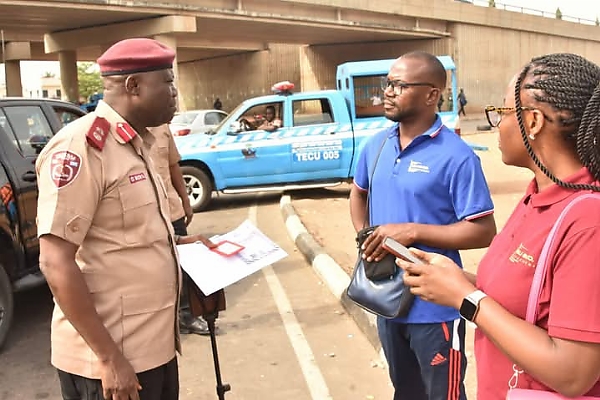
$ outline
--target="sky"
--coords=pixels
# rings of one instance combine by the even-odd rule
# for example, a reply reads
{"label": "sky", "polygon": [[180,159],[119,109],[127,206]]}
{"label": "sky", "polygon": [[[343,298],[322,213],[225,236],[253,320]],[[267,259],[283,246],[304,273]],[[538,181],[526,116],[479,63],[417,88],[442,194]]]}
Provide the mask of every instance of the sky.
{"label": "sky", "polygon": [[[552,17],[559,6],[565,19],[569,17],[583,18],[591,21],[595,21],[596,17],[600,18],[600,0],[496,0],[497,7],[502,8],[505,4],[509,10],[512,7],[522,7],[533,10],[539,10],[547,12]],[[58,62],[41,62],[25,61],[21,63],[22,79],[25,86],[29,86],[26,81],[36,81],[47,72],[52,72],[59,77],[59,69]],[[4,69],[4,65],[0,63],[0,84],[4,83],[5,78]],[[489,0],[471,0],[476,4],[487,4]]]}

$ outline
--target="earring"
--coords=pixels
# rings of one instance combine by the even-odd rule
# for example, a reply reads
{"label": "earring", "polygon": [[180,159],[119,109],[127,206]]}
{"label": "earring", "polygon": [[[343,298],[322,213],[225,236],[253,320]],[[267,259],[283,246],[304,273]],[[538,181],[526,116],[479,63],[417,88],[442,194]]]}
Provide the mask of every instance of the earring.
{"label": "earring", "polygon": [[535,136],[533,134],[529,134],[528,136],[530,140],[534,141],[535,140]]}

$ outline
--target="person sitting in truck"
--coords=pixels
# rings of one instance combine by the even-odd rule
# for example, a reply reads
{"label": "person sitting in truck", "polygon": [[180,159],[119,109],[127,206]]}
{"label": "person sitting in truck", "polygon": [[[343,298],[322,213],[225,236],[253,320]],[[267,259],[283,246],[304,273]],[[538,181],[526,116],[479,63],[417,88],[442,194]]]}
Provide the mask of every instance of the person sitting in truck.
{"label": "person sitting in truck", "polygon": [[268,105],[265,110],[265,120],[255,129],[259,130],[263,130],[267,131],[272,132],[276,130],[282,126],[282,122],[280,118],[276,118],[276,113],[274,105]]}

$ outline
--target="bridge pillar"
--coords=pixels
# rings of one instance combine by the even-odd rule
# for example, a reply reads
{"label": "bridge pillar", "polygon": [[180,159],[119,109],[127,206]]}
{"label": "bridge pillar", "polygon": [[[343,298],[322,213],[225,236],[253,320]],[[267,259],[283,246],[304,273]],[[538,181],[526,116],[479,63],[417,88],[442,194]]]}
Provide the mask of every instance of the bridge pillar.
{"label": "bridge pillar", "polygon": [[61,78],[62,94],[63,100],[69,101],[75,103],[77,103],[79,99],[78,80],[77,61],[76,51],[72,50],[59,51],[60,74]]}
{"label": "bridge pillar", "polygon": [[5,63],[6,96],[10,96],[19,97],[23,96],[23,92],[21,80],[20,60],[7,60]]}
{"label": "bridge pillar", "polygon": [[185,111],[185,103],[182,99],[181,93],[179,89],[180,85],[177,53],[177,40],[174,36],[166,35],[157,35],[153,37],[153,38],[164,45],[169,47],[176,52],[176,57],[173,63],[174,82],[176,87],[178,90],[177,103],[177,107],[178,111]]}
{"label": "bridge pillar", "polygon": [[313,48],[309,45],[299,46],[299,56],[301,87],[301,91],[306,91],[319,90],[323,89],[316,71],[315,58],[315,53]]}

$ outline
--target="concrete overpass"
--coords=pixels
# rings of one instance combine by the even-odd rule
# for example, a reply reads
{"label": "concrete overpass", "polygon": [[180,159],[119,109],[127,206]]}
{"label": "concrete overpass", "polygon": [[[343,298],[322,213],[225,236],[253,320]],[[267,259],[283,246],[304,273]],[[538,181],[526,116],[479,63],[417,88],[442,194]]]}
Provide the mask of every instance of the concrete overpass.
{"label": "concrete overpass", "polygon": [[229,109],[244,98],[265,93],[274,81],[288,79],[295,81],[303,90],[333,88],[335,66],[343,61],[395,57],[406,51],[417,49],[454,56],[459,69],[459,84],[464,87],[472,107],[500,98],[510,75],[533,55],[557,51],[577,52],[595,61],[600,62],[600,28],[586,25],[471,5],[450,0],[429,0],[425,6],[421,0],[382,0],[375,2],[355,0],[174,0],[167,2],[160,0],[0,0],[0,26],[4,36],[3,57],[6,62],[7,93],[21,95],[19,61],[24,60],[60,60],[64,95],[71,100],[78,100],[76,61],[94,60],[111,44],[121,39],[137,36],[153,37],[177,49],[177,73],[183,108],[208,107],[217,95]]}

